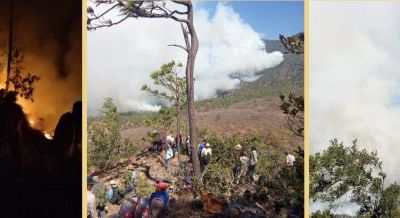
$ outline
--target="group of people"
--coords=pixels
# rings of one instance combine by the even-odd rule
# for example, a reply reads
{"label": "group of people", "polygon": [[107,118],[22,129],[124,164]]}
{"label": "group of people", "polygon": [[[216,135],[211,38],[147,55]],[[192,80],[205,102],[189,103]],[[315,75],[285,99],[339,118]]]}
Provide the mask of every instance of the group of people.
{"label": "group of people", "polygon": [[123,199],[123,198],[131,195],[135,195],[136,191],[137,178],[138,178],[137,174],[132,165],[127,167],[129,179],[124,190],[120,190],[119,184],[118,180],[111,180],[107,185],[100,182],[98,176],[88,177],[87,184],[88,196],[87,194],[88,204],[88,214],[91,214],[91,217],[105,217],[106,209],[106,203],[108,202],[115,205],[120,203]]}
{"label": "group of people", "polygon": [[235,145],[236,152],[238,155],[238,160],[233,168],[234,175],[236,179],[237,183],[238,183],[243,174],[244,176],[245,174],[246,181],[254,181],[254,174],[258,160],[258,156],[257,149],[253,146],[250,150],[252,151],[248,155],[248,151],[239,144]]}
{"label": "group of people", "polygon": [[201,143],[198,146],[198,152],[200,159],[200,167],[203,172],[205,168],[209,163],[210,163],[212,154],[212,149],[210,143],[203,139]]}
{"label": "group of people", "polygon": [[[256,147],[252,147],[250,153],[239,144],[238,143],[235,147],[236,150],[238,155],[238,160],[233,168],[234,175],[238,183],[242,175],[246,175],[245,176],[246,181],[250,181],[251,182],[255,180],[254,178],[254,174],[256,169],[256,167],[258,160],[258,155]],[[295,156],[286,151],[285,153],[286,155],[286,165],[289,167],[294,167],[295,165],[296,160]]]}
{"label": "group of people", "polygon": [[[0,88],[0,163],[1,161],[2,182],[13,181],[13,184],[27,188],[23,194],[27,200],[22,199],[18,197],[18,202],[26,208],[28,204],[32,209],[27,211],[46,214],[51,212],[48,208],[53,208],[58,211],[64,211],[72,216],[77,214],[81,214],[81,202],[76,200],[71,203],[70,199],[80,199],[80,194],[72,190],[77,190],[81,185],[81,176],[82,114],[82,105],[80,101],[74,103],[72,111],[62,115],[55,129],[53,139],[48,139],[42,131],[33,127],[29,122],[22,106],[17,103],[18,93],[13,91],[6,91]],[[63,195],[62,201],[57,203],[48,202],[46,208],[42,208],[43,202],[48,193]],[[57,189],[47,188],[46,192],[35,190],[41,190],[37,186],[50,183],[51,180],[59,186],[47,186],[50,187],[63,187],[62,192]],[[42,160],[50,161],[44,166]],[[10,190],[20,189],[11,187]],[[14,196],[20,196],[14,192]],[[26,164],[29,159],[30,165]]]}
{"label": "group of people", "polygon": [[[98,176],[88,177],[87,182],[87,198],[88,218],[102,218],[106,217],[106,203],[109,202],[110,204],[121,205],[117,214],[112,215],[108,217],[124,218],[143,217],[143,218],[152,217],[158,217],[158,214],[167,211],[170,197],[168,193],[168,184],[158,179],[157,179],[155,187],[156,190],[149,196],[140,197],[136,196],[135,186],[137,175],[134,169],[131,175],[131,183],[130,185],[133,189],[133,194],[128,196],[126,192],[122,193],[118,190],[118,185],[116,180],[111,180],[108,187],[99,181]],[[184,177],[185,185],[193,183],[189,177]]]}
{"label": "group of people", "polygon": [[190,156],[190,150],[189,141],[190,137],[188,136],[186,141],[184,142],[182,139],[182,132],[180,131],[178,135],[175,138],[171,135],[167,135],[164,140],[160,140],[162,141],[161,145],[164,145],[165,155],[165,167],[169,173],[171,171],[170,167],[172,159],[174,158],[176,153],[179,152],[182,154],[186,154]]}

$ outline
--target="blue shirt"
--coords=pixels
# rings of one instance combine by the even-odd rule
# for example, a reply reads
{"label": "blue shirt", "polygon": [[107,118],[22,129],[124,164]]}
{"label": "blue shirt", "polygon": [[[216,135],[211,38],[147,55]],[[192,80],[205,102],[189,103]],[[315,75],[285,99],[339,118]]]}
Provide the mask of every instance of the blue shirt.
{"label": "blue shirt", "polygon": [[201,143],[202,144],[199,144],[198,148],[199,146],[199,152],[203,151],[201,150],[205,148],[205,145]]}
{"label": "blue shirt", "polygon": [[169,196],[167,192],[163,191],[157,191],[152,193],[149,200],[149,204],[151,205],[152,200],[157,198],[162,200],[163,204],[164,202],[164,207],[166,208],[168,204],[169,198]]}
{"label": "blue shirt", "polygon": [[113,195],[113,189],[110,188],[109,190],[108,188],[107,195],[109,201],[112,197]]}
{"label": "blue shirt", "polygon": [[173,156],[173,150],[171,148],[168,148],[167,152],[166,150],[166,158],[167,160],[172,158]]}

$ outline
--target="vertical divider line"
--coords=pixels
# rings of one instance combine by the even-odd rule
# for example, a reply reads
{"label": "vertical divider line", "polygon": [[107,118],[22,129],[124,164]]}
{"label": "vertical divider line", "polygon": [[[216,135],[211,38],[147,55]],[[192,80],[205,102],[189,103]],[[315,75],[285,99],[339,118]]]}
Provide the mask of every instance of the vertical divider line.
{"label": "vertical divider line", "polygon": [[304,217],[309,217],[309,202],[310,204],[309,195],[309,166],[309,110],[309,53],[309,16],[310,0],[304,0],[304,15],[305,41],[304,62],[305,60],[304,67],[304,91],[305,109],[304,114],[305,118],[304,141]]}
{"label": "vertical divider line", "polygon": [[87,180],[87,27],[86,21],[87,15],[87,0],[82,0],[82,132],[82,189],[82,218],[87,218],[87,196],[86,192]]}

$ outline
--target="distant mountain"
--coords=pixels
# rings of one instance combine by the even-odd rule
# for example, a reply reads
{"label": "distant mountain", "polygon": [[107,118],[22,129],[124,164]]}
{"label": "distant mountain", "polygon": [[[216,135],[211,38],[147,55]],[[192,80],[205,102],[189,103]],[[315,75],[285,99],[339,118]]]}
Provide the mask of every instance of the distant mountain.
{"label": "distant mountain", "polygon": [[264,39],[263,42],[264,42],[266,51],[269,53],[276,51],[284,52],[285,50],[285,48],[284,48],[279,40],[274,40]]}
{"label": "distant mountain", "polygon": [[304,55],[300,55],[288,53],[282,45],[279,40],[263,40],[265,44],[265,48],[267,52],[279,51],[284,53],[284,61],[277,66],[272,68],[267,69],[259,73],[263,76],[258,79],[258,82],[279,83],[292,83],[296,85],[304,85]]}

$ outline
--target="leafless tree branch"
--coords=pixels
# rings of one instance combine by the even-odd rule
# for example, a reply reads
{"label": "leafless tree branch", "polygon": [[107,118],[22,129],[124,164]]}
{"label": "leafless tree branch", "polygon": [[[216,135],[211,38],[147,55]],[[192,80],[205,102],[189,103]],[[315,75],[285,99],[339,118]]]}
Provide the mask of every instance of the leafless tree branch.
{"label": "leafless tree branch", "polygon": [[186,52],[189,52],[187,48],[181,45],[173,44],[171,44],[167,46],[169,46],[178,47],[182,49]]}

